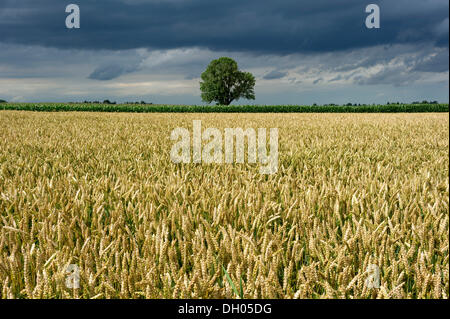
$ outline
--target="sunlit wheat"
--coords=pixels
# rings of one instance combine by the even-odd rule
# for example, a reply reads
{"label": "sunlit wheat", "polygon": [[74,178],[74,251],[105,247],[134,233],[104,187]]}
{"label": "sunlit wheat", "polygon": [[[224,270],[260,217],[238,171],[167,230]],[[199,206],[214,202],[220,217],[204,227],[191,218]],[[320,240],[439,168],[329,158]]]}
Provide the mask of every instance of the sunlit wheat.
{"label": "sunlit wheat", "polygon": [[[0,298],[379,298],[449,298],[449,113],[433,114],[176,114],[43,113],[0,111]],[[279,168],[276,175],[260,175],[256,164],[173,164],[170,160],[170,132],[177,127],[190,127],[197,118],[208,127],[279,127]],[[80,270],[80,289],[68,289],[65,284],[68,264],[77,264]],[[372,263],[381,270],[380,289],[369,288],[365,285],[366,271]]]}

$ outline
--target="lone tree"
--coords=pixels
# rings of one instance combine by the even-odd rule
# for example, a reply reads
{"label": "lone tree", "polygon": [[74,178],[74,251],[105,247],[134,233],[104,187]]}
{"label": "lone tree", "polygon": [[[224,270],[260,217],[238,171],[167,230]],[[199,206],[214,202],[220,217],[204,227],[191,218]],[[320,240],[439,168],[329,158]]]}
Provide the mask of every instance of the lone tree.
{"label": "lone tree", "polygon": [[254,88],[255,84],[255,78],[251,73],[239,71],[237,63],[233,59],[226,57],[222,57],[212,61],[207,68],[201,75],[202,82],[200,82],[200,87],[202,100],[209,103],[216,101],[218,105],[229,105],[231,102],[240,98],[250,99],[254,100],[255,98]]}

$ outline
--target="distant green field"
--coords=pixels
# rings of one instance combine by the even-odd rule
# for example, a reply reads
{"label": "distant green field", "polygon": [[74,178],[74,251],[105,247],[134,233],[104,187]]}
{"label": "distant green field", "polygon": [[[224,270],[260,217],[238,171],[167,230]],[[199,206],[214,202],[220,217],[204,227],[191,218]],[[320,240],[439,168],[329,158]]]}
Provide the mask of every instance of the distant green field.
{"label": "distant green field", "polygon": [[37,103],[0,103],[0,110],[21,110],[25,111],[66,112],[70,111],[93,112],[124,112],[147,113],[155,112],[166,113],[267,113],[403,113],[426,112],[449,112],[449,104],[401,104],[379,105],[343,106],[319,106],[297,105],[234,105],[228,106],[216,105],[212,106],[192,105],[160,105],[148,104],[144,105],[130,104],[85,104]]}

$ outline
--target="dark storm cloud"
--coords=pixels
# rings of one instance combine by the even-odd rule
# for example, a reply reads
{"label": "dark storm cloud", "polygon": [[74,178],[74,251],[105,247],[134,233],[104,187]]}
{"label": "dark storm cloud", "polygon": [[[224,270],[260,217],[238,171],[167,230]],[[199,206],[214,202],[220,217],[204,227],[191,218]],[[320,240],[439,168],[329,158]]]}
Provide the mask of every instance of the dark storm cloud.
{"label": "dark storm cloud", "polygon": [[442,51],[438,53],[430,58],[426,59],[421,59],[415,63],[415,65],[413,69],[414,71],[425,72],[444,72],[449,70],[449,54],[448,50],[446,51]]}
{"label": "dark storm cloud", "polygon": [[278,79],[285,77],[287,74],[287,72],[283,72],[275,70],[272,71],[263,76],[263,79],[269,80]]}
{"label": "dark storm cloud", "polygon": [[323,80],[323,78],[319,78],[313,81],[313,83],[314,85],[319,83],[320,82],[324,81]]}
{"label": "dark storm cloud", "polygon": [[[396,0],[372,1],[350,0],[345,1],[325,0],[306,1],[294,0],[184,0],[73,0],[81,7],[81,29],[69,30],[65,28],[65,7],[69,2],[57,0],[0,0],[0,42],[36,45],[63,48],[123,50],[137,48],[167,49],[185,47],[200,47],[217,50],[281,54],[297,52],[326,52],[368,47],[381,44],[410,44],[428,42],[441,47],[448,47],[448,0]],[[372,2],[379,4],[381,9],[381,29],[366,29],[364,23],[366,15],[365,6]],[[97,72],[105,75],[122,72],[110,69]]]}
{"label": "dark storm cloud", "polygon": [[113,79],[125,74],[137,71],[140,68],[138,63],[134,64],[126,63],[123,65],[117,64],[113,64],[103,65],[97,68],[89,75],[89,79],[102,80],[104,81]]}
{"label": "dark storm cloud", "polygon": [[329,81],[329,82],[333,82],[338,81],[342,79],[342,77],[343,76],[339,75],[335,77],[330,80]]}
{"label": "dark storm cloud", "polygon": [[109,66],[105,66],[99,67],[92,72],[89,76],[90,79],[103,80],[110,80],[120,76],[128,72],[122,67],[117,65],[107,65]]}

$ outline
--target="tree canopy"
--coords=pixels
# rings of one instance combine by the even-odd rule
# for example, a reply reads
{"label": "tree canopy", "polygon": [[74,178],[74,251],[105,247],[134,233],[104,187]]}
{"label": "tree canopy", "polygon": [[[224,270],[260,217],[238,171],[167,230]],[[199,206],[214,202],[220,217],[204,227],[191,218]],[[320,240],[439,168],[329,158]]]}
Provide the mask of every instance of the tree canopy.
{"label": "tree canopy", "polygon": [[242,98],[255,100],[254,88],[255,84],[255,78],[251,73],[239,71],[236,61],[228,57],[222,57],[212,61],[201,75],[202,82],[200,82],[200,87],[202,100],[209,103],[215,101],[219,105],[228,105],[233,101]]}

